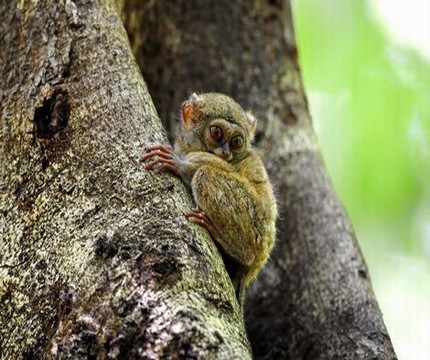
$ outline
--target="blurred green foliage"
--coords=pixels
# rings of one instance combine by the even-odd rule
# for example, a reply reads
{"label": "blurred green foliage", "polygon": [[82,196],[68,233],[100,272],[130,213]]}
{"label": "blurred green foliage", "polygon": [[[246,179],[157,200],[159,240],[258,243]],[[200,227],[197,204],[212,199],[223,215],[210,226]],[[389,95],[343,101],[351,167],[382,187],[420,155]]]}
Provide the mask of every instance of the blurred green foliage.
{"label": "blurred green foliage", "polygon": [[430,62],[415,50],[397,45],[385,29],[380,19],[365,0],[293,0],[294,17],[301,69],[313,119],[324,158],[335,187],[350,216],[369,267],[374,287],[398,356],[403,359],[428,359],[430,346],[425,337],[430,333],[430,97]]}
{"label": "blurred green foliage", "polygon": [[372,17],[364,0],[297,0],[294,7],[297,38],[304,83],[310,97],[310,104],[325,159],[336,188],[352,217],[356,222],[396,221],[400,228],[411,222],[409,216],[422,199],[430,172],[429,158],[430,118],[430,64],[413,51],[392,45],[376,17]]}

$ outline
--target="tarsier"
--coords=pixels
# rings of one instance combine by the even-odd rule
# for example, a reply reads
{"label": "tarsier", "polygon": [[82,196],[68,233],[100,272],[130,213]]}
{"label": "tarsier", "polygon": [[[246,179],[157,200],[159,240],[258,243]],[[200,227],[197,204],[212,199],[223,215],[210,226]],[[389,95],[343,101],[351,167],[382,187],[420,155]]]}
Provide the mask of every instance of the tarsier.
{"label": "tarsier", "polygon": [[272,187],[261,159],[251,147],[256,125],[256,119],[245,111],[232,99],[226,95],[215,93],[194,94],[182,104],[181,124],[178,128],[175,149],[168,145],[157,145],[148,147],[146,152],[141,158],[148,170],[153,169],[157,172],[168,171],[180,177],[191,189],[197,207],[184,214],[190,221],[206,228],[222,253],[239,301],[243,305],[245,288],[256,276],[266,262],[275,242],[277,209]]}

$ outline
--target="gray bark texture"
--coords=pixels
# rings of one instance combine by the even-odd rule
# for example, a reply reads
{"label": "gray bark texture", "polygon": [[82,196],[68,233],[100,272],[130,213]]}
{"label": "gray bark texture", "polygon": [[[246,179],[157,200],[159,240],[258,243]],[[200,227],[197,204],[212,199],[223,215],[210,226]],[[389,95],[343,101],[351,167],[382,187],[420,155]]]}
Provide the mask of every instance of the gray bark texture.
{"label": "gray bark texture", "polygon": [[155,175],[142,169],[138,156],[148,144],[168,141],[132,53],[120,16],[122,5],[111,1],[82,1],[62,0],[16,1],[3,2],[0,6],[0,112],[1,126],[0,149],[0,359],[33,359],[50,358],[93,359],[116,358],[171,359],[188,358],[211,359],[247,359],[251,357],[250,348],[244,329],[242,314],[218,250],[206,232],[186,220],[182,213],[192,207],[191,197],[181,182],[169,174]]}
{"label": "gray bark texture", "polygon": [[346,213],[334,192],[319,152],[301,79],[289,1],[241,1],[221,0],[147,1],[143,4],[136,0],[128,2],[125,8],[125,22],[132,46],[157,109],[168,130],[172,132],[176,124],[178,104],[193,91],[201,92],[218,91],[232,96],[246,108],[251,109],[260,121],[256,142],[275,186],[280,211],[277,246],[266,269],[247,294],[245,320],[255,359],[397,359],[372,289],[368,271]]}

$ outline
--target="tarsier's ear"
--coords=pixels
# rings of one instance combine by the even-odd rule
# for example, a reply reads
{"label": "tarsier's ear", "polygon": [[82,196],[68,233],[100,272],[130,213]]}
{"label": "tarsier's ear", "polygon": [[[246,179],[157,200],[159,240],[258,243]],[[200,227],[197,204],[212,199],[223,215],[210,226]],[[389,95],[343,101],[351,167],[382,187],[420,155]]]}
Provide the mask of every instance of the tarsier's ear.
{"label": "tarsier's ear", "polygon": [[185,126],[189,126],[195,124],[197,120],[196,116],[193,113],[198,104],[199,100],[200,102],[200,97],[195,93],[193,93],[189,98],[188,100],[184,101],[181,108],[182,112],[182,119]]}
{"label": "tarsier's ear", "polygon": [[246,118],[247,116],[250,132],[250,138],[253,139],[253,137],[254,137],[257,125],[257,118],[249,111],[246,112]]}

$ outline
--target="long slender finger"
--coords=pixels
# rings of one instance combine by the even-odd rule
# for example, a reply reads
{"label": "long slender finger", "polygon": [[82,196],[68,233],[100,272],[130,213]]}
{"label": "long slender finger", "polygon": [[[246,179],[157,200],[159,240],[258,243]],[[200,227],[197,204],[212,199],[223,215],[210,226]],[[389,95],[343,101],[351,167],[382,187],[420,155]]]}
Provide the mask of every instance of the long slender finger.
{"label": "long slender finger", "polygon": [[191,216],[187,218],[190,222],[197,224],[205,228],[210,232],[210,228],[213,226],[210,224],[204,219],[193,216]]}
{"label": "long slender finger", "polygon": [[196,211],[192,210],[191,211],[184,213],[184,214],[189,221],[196,222],[201,225],[205,227],[211,234],[216,234],[217,232],[214,227],[211,220],[205,215],[206,214],[199,210]]}
{"label": "long slender finger", "polygon": [[197,211],[192,210],[192,211],[183,214],[188,218],[190,218],[191,217],[203,220],[209,223],[208,219],[204,213]]}
{"label": "long slender finger", "polygon": [[140,157],[140,161],[143,162],[153,157],[157,156],[164,159],[168,159],[172,158],[172,153],[168,152],[165,152],[161,150],[153,150],[145,154]]}
{"label": "long slender finger", "polygon": [[147,150],[145,151],[161,150],[168,151],[172,152],[173,150],[172,146],[168,145],[164,145],[159,144],[155,145],[151,145],[145,148]]}
{"label": "long slender finger", "polygon": [[171,162],[163,162],[160,167],[158,167],[155,171],[156,174],[160,173],[160,172],[168,170],[176,175],[179,175],[179,172],[174,162],[173,161]]}
{"label": "long slender finger", "polygon": [[144,164],[145,169],[150,170],[156,165],[161,163],[161,164],[166,161],[168,161],[168,160],[160,158],[161,157],[156,157],[152,162],[148,162]]}
{"label": "long slender finger", "polygon": [[191,222],[196,224],[199,225],[204,228],[208,231],[210,235],[215,241],[220,242],[220,236],[218,232],[215,228],[210,220],[206,218],[198,217],[194,216],[187,217],[187,219]]}
{"label": "long slender finger", "polygon": [[155,161],[149,162],[144,164],[144,168],[147,170],[151,170],[155,165],[159,163],[158,160],[158,159],[153,160]]}
{"label": "long slender finger", "polygon": [[162,153],[168,154],[172,154],[173,150],[171,146],[169,145],[162,145],[158,144],[156,145],[151,145],[145,148],[146,151],[147,152],[140,157],[140,161],[144,161],[151,157],[152,156],[158,155]]}

